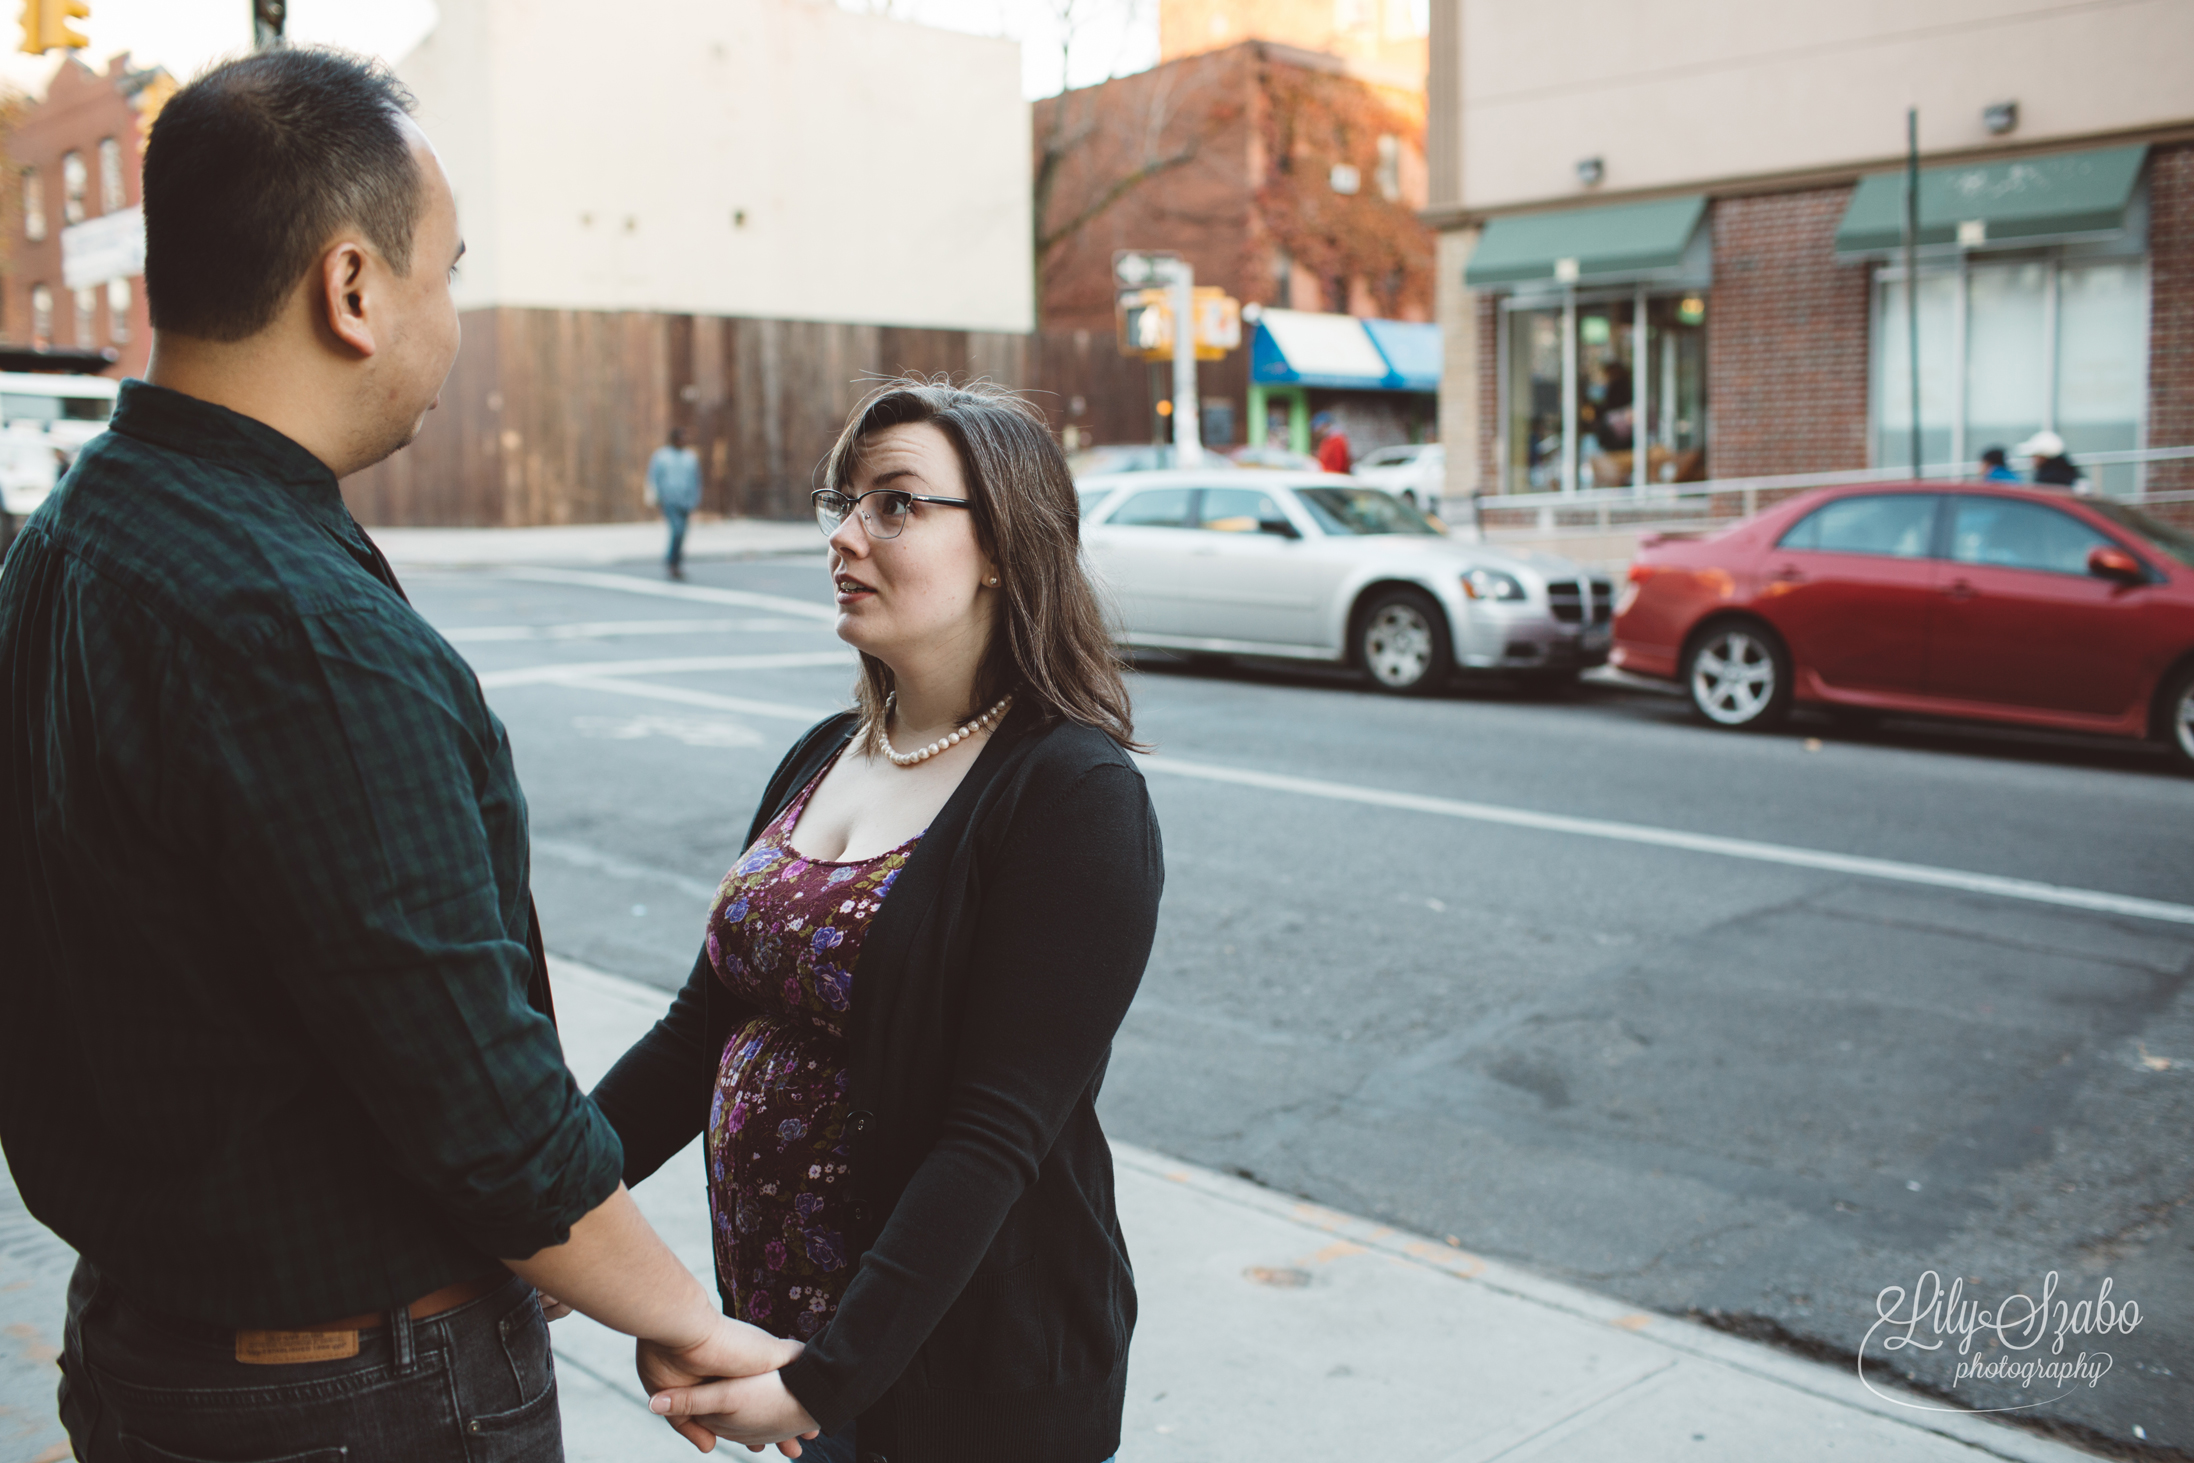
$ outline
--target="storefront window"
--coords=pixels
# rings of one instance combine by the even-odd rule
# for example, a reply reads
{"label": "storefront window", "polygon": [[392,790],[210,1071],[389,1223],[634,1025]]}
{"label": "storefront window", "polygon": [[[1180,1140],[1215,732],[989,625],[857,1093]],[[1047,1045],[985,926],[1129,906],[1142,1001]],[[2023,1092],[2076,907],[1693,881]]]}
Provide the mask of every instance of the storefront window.
{"label": "storefront window", "polygon": [[[2056,431],[2077,463],[2084,453],[2133,449],[2142,445],[2147,389],[2148,276],[2143,261],[2030,258],[2011,261],[1972,262],[1921,272],[1919,287],[1921,461],[1930,472],[1966,471],[1989,446],[2010,449],[2040,429]],[[1902,467],[1912,461],[1909,342],[1902,272],[1891,268],[1877,281],[1872,339],[1875,463]],[[2137,465],[2088,465],[2088,476],[2107,494],[2138,492]]]}
{"label": "storefront window", "polygon": [[[1705,477],[1705,294],[1696,291],[1662,296],[1584,296],[1572,302],[1510,302],[1504,316],[1507,358],[1504,385],[1504,492],[1553,491],[1638,485],[1641,473],[1646,484],[1698,481]],[[1638,322],[1642,304],[1646,328],[1641,362]],[[1572,401],[1565,403],[1565,380],[1573,380]]]}

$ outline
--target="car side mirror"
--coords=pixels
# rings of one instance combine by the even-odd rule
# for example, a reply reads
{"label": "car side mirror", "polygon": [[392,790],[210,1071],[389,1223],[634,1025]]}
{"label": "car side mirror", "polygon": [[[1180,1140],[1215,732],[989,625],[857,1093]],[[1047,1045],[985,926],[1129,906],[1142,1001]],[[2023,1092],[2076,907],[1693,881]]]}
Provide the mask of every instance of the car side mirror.
{"label": "car side mirror", "polygon": [[1287,539],[1298,539],[1302,536],[1293,523],[1284,519],[1268,519],[1260,521],[1258,526],[1259,532]]}
{"label": "car side mirror", "polygon": [[2143,583],[2147,578],[2145,567],[2133,554],[2116,546],[2097,546],[2091,550],[2087,558],[2088,572],[2093,576],[2128,584]]}

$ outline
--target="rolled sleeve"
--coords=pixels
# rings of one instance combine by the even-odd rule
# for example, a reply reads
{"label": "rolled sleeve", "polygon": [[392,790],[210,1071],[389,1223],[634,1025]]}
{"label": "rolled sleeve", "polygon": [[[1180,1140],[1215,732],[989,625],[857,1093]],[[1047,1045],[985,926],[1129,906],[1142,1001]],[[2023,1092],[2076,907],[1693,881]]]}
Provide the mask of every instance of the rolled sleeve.
{"label": "rolled sleeve", "polygon": [[569,1074],[553,1024],[529,1006],[524,809],[505,739],[469,670],[414,617],[370,606],[294,619],[204,687],[198,702],[203,783],[195,809],[214,876],[248,917],[274,999],[294,1013],[312,1057],[350,1093],[385,1140],[395,1168],[429,1194],[467,1242],[494,1256],[523,1257],[567,1238],[572,1224],[615,1191],[623,1161],[615,1133]]}

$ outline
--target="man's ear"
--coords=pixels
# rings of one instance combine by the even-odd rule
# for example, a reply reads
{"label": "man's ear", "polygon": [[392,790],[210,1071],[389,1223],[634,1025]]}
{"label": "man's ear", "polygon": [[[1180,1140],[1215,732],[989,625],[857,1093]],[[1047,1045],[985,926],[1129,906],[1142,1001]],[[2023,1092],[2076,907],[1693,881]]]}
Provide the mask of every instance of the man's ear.
{"label": "man's ear", "polygon": [[370,272],[368,256],[359,244],[346,240],[330,248],[321,261],[318,311],[337,340],[362,357],[371,357],[378,349],[368,317],[367,284]]}

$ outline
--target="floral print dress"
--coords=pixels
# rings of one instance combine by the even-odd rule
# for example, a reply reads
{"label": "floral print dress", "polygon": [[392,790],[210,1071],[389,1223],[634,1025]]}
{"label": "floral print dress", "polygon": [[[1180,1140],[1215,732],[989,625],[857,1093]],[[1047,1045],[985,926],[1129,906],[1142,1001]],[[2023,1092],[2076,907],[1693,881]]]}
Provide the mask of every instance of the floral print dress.
{"label": "floral print dress", "polygon": [[808,1340],[830,1319],[852,1273],[847,1224],[848,1049],[844,1031],[853,967],[865,933],[921,835],[870,859],[842,862],[807,859],[791,848],[791,834],[827,767],[758,838],[722,882],[708,920],[706,950],[717,979],[762,1011],[733,1034],[721,1054],[706,1137],[715,1262],[728,1313],[780,1336]]}

